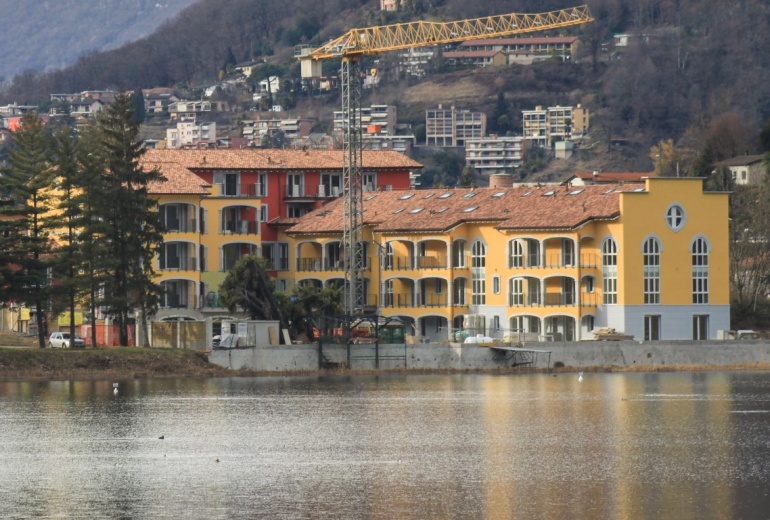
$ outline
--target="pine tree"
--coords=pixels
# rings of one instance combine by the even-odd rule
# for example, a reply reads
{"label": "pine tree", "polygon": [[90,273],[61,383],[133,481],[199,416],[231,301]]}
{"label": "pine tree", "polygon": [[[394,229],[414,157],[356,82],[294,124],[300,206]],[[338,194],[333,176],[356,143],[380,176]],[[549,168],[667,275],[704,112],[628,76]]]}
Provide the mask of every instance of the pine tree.
{"label": "pine tree", "polygon": [[104,264],[107,275],[103,304],[107,313],[113,317],[118,327],[120,345],[128,345],[129,337],[128,332],[134,309],[140,312],[143,328],[146,332],[148,315],[154,313],[159,303],[160,287],[154,282],[155,274],[152,261],[162,240],[161,226],[155,200],[148,196],[148,184],[163,179],[157,169],[146,173],[138,162],[144,150],[138,138],[140,125],[134,120],[133,108],[129,94],[121,93],[103,112],[97,123],[100,144],[107,169],[100,184],[104,191],[96,201],[96,209],[105,223],[110,224],[106,237],[107,257]]}
{"label": "pine tree", "polygon": [[[79,172],[77,181],[79,185],[75,202],[80,210],[77,226],[78,232],[77,241],[80,246],[82,278],[92,324],[95,323],[99,304],[98,295],[107,278],[106,262],[108,251],[108,239],[111,229],[109,223],[103,219],[100,213],[105,206],[103,198],[107,167],[103,151],[100,145],[100,135],[97,125],[93,124],[80,130],[76,151]],[[91,345],[97,345],[96,326],[91,326]]]}
{"label": "pine tree", "polygon": [[133,120],[141,124],[145,121],[146,117],[146,113],[145,102],[143,95],[142,89],[136,89],[133,93],[131,97],[133,104],[134,109],[134,113]]}
{"label": "pine tree", "polygon": [[21,128],[14,133],[9,158],[10,166],[2,177],[2,191],[6,196],[0,209],[0,262],[3,272],[4,284],[0,290],[4,301],[12,300],[31,305],[35,310],[39,348],[45,348],[46,316],[52,284],[50,268],[53,264],[51,238],[52,227],[46,215],[51,209],[51,187],[54,176],[51,158],[51,141],[38,115],[32,111],[23,116]]}

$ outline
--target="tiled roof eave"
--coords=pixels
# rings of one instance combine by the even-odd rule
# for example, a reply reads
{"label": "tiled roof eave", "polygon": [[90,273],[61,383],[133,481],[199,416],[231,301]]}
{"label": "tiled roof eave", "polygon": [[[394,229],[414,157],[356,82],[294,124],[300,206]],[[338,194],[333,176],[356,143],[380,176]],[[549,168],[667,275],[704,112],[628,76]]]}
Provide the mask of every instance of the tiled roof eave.
{"label": "tiled roof eave", "polygon": [[574,224],[557,226],[504,226],[506,225],[497,226],[496,229],[500,231],[565,231],[563,230],[571,231],[579,229],[592,221],[604,221],[617,220],[620,216],[620,212],[616,212],[611,215],[603,216],[592,216],[582,220]]}

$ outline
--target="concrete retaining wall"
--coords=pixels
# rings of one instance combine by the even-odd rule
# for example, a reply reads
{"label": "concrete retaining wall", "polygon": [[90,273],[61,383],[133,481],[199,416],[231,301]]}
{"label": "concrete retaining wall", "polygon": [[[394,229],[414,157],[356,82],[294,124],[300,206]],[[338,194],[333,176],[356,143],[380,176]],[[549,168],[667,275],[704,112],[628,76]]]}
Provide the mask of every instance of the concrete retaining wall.
{"label": "concrete retaining wall", "polygon": [[[540,343],[525,346],[524,348],[551,352],[535,354],[532,366],[539,368],[562,366],[569,368],[610,367],[638,367],[645,369],[694,365],[707,365],[727,368],[734,366],[770,365],[770,341],[688,341],[639,343],[635,341],[618,342]],[[431,343],[412,345],[380,345],[379,350],[379,369],[412,369],[457,370],[489,369],[511,367],[520,355],[472,345],[449,343]],[[316,371],[319,367],[318,345],[305,345],[287,345],[241,349],[215,350],[209,355],[209,360],[218,365],[234,369],[246,369],[275,372],[290,371]],[[375,369],[375,346],[367,345],[351,345],[350,356],[352,369]],[[322,348],[325,360],[332,363],[345,363],[349,355],[346,345],[329,345]]]}

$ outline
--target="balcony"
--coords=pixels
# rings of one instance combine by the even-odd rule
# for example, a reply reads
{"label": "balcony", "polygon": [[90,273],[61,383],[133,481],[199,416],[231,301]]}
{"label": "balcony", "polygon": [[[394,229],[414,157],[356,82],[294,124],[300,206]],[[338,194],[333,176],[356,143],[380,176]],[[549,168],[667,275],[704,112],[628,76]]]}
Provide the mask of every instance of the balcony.
{"label": "balcony", "polygon": [[273,271],[289,271],[289,258],[281,258],[279,259],[266,259],[268,267],[268,270]]}
{"label": "balcony", "polygon": [[523,255],[519,258],[513,258],[509,257],[509,265],[511,269],[556,268],[571,268],[578,267],[588,269],[594,269],[598,267],[599,257],[595,254],[580,254],[579,265],[575,265],[575,254],[554,254],[547,255],[544,259],[537,255]]}
{"label": "balcony", "polygon": [[[512,294],[509,298],[509,307],[571,307],[578,306],[577,295],[571,292],[549,293],[544,295],[538,294]],[[579,307],[596,307],[598,299],[596,293],[581,293]]]}
{"label": "balcony", "polygon": [[344,271],[344,262],[340,259],[334,260],[330,259],[312,258],[297,258],[297,271]]}
{"label": "balcony", "polygon": [[259,222],[254,220],[230,220],[222,222],[221,234],[258,234],[260,230],[259,227]]}
{"label": "balcony", "polygon": [[189,219],[172,221],[169,219],[165,224],[164,232],[170,232],[193,233],[197,232],[197,220],[193,218]]}
{"label": "balcony", "polygon": [[421,256],[417,257],[399,256],[386,256],[383,260],[383,269],[388,270],[404,271],[418,269],[443,269],[448,268],[448,263],[446,257]]}
{"label": "balcony", "polygon": [[448,307],[448,296],[444,294],[432,294],[392,293],[384,293],[382,296],[382,307],[399,308],[413,308],[436,307]]}
{"label": "balcony", "polygon": [[194,257],[183,257],[178,257],[164,258],[160,260],[159,269],[162,271],[193,271],[197,270],[197,259]]}

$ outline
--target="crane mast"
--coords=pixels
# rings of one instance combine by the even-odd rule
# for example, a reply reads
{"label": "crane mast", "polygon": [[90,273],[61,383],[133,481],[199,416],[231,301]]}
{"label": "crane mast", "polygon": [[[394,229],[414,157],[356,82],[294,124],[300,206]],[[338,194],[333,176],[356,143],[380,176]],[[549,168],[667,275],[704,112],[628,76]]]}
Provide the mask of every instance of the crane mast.
{"label": "crane mast", "polygon": [[587,6],[583,5],[566,9],[534,14],[507,14],[450,22],[430,22],[422,21],[353,29],[317,48],[295,46],[295,57],[301,61],[302,78],[321,77],[321,60],[341,58],[341,99],[343,123],[343,166],[344,211],[343,234],[345,285],[344,307],[346,314],[353,315],[365,307],[363,275],[365,266],[364,249],[362,244],[363,230],[362,170],[363,164],[362,151],[359,61],[361,57],[376,55],[389,51],[530,33],[582,24],[594,20]]}

